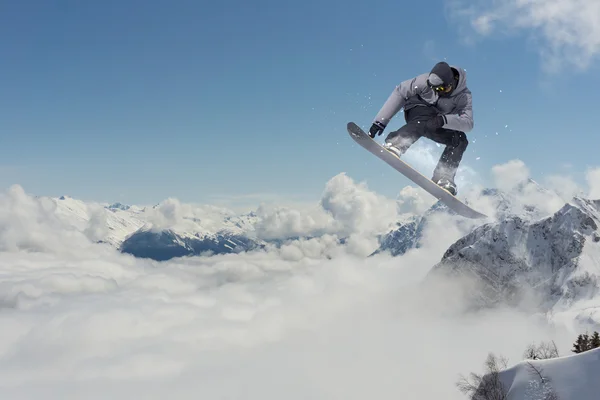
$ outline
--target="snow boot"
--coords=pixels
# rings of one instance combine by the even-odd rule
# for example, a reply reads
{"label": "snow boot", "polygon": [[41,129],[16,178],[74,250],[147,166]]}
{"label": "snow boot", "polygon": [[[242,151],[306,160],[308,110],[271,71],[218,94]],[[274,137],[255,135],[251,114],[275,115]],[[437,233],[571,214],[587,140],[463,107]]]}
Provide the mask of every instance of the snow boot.
{"label": "snow boot", "polygon": [[446,190],[454,196],[456,196],[457,192],[457,187],[453,180],[446,178],[442,178],[438,180],[437,180],[436,184]]}
{"label": "snow boot", "polygon": [[395,146],[392,144],[388,142],[386,142],[383,144],[383,148],[394,154],[399,158],[403,155],[406,150]]}

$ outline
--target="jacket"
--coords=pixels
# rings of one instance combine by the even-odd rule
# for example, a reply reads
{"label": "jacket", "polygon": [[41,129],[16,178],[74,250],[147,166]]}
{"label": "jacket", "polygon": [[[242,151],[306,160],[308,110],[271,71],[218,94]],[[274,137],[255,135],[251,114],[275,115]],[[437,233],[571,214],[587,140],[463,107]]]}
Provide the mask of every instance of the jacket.
{"label": "jacket", "polygon": [[403,107],[405,111],[417,106],[432,106],[436,108],[441,115],[444,115],[445,122],[443,128],[461,131],[466,133],[472,130],[474,126],[471,91],[467,88],[466,70],[455,66],[450,66],[458,72],[459,78],[457,85],[453,92],[448,97],[441,97],[427,85],[427,81],[429,73],[419,75],[414,78],[404,81],[397,86],[393,91],[376,116],[373,122],[377,121],[387,126],[390,121]]}

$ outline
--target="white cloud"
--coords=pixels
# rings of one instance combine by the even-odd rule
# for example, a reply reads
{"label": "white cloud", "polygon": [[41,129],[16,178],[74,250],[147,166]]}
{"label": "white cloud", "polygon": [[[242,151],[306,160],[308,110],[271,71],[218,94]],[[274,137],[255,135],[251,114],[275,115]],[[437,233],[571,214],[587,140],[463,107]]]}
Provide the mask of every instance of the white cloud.
{"label": "white cloud", "polygon": [[388,230],[398,218],[395,201],[379,195],[369,190],[364,183],[356,183],[344,173],[335,176],[327,182],[320,201],[316,204],[310,204],[303,207],[297,205],[296,208],[282,206],[262,205],[257,211],[260,221],[257,225],[256,229],[258,236],[265,239],[284,238],[330,234],[344,237],[352,235],[371,236]]}
{"label": "white cloud", "polygon": [[[549,72],[556,72],[567,66],[573,66],[581,70],[587,69],[597,59],[600,52],[600,2],[595,0],[445,0],[452,18],[458,21],[464,30],[466,24],[481,38],[497,32],[511,35],[519,31],[525,31],[535,41],[545,70]],[[467,38],[473,41],[473,36]]]}
{"label": "white cloud", "polygon": [[0,194],[0,251],[68,252],[71,247],[76,246],[84,247],[92,244],[84,234],[74,228],[64,224],[55,214],[53,204],[43,202],[29,195],[19,185],[13,185],[4,193]]}
{"label": "white cloud", "polygon": [[110,233],[108,225],[106,210],[101,205],[95,204],[93,205],[89,205],[88,207],[90,215],[87,226],[84,228],[83,232],[90,241],[95,242],[102,240],[107,237]]}
{"label": "white cloud", "polygon": [[143,217],[152,224],[152,229],[157,230],[170,229],[183,230],[204,229],[208,231],[216,231],[223,228],[223,218],[227,216],[232,216],[236,214],[230,209],[207,205],[200,205],[189,203],[181,203],[177,198],[168,198],[153,207],[147,207]]}
{"label": "white cloud", "polygon": [[335,231],[335,222],[319,205],[313,205],[304,207],[297,209],[284,206],[262,205],[257,209],[257,214],[259,221],[256,226],[257,235],[261,238],[266,239],[293,238],[293,237],[318,235]]}
{"label": "white cloud", "polygon": [[586,174],[586,178],[589,188],[589,193],[587,194],[589,198],[596,200],[600,199],[600,168],[590,168]]}
{"label": "white cloud", "polygon": [[424,212],[434,204],[437,200],[419,187],[407,186],[402,188],[397,198],[397,209],[399,214],[420,214]]}
{"label": "white cloud", "polygon": [[[545,185],[539,184],[531,178],[529,167],[521,160],[515,159],[502,164],[493,165],[492,169],[493,187],[503,192],[511,199],[511,212],[522,213],[525,207],[535,206],[541,215],[548,215],[555,212],[571,199],[568,195],[574,192],[578,186],[566,176],[551,176],[545,180]],[[495,217],[498,211],[496,201],[490,197],[480,196],[476,191],[468,196],[474,207],[489,216]],[[559,185],[558,192],[553,191]]]}
{"label": "white cloud", "polygon": [[510,191],[516,188],[517,186],[525,184],[530,177],[530,172],[523,161],[519,160],[510,160],[509,162],[493,166],[492,171],[495,187],[503,191]]}
{"label": "white cloud", "polygon": [[585,195],[582,189],[575,181],[572,177],[561,175],[550,175],[544,179],[544,186],[558,194],[565,202],[570,201],[574,196],[579,195]]}
{"label": "white cloud", "polygon": [[182,206],[178,199],[168,198],[148,213],[148,220],[153,224],[155,229],[159,230],[172,227],[183,222],[183,213]]}
{"label": "white cloud", "polygon": [[[54,215],[54,210],[14,187],[0,198],[0,247],[0,266],[0,326],[0,389],[5,397],[17,400],[36,397],[70,399],[81,398],[128,398],[163,399],[168,396],[180,399],[217,398],[273,399],[390,398],[401,392],[413,399],[464,399],[454,386],[459,373],[479,372],[489,350],[520,360],[523,349],[532,341],[554,338],[564,354],[569,352],[574,333],[548,327],[516,312],[495,310],[475,315],[462,315],[460,290],[428,290],[418,285],[433,264],[439,261],[445,249],[463,233],[458,217],[442,216],[432,219],[425,230],[423,246],[395,259],[384,254],[365,258],[374,245],[372,233],[385,229],[397,214],[395,201],[381,197],[342,174],[333,178],[324,189],[322,204],[307,208],[271,210],[272,233],[308,233],[331,228],[335,231],[319,238],[294,241],[265,252],[179,259],[161,263],[135,259],[104,246],[91,245],[84,234],[68,227]],[[178,223],[184,214],[217,220],[218,210],[168,201],[156,209],[159,220]],[[508,173],[516,179],[503,181],[509,187],[528,176],[522,163],[514,162],[495,169],[503,180]],[[337,234],[349,233],[348,245],[339,245]],[[400,196],[409,200],[419,198],[407,191]],[[509,336],[497,326],[510,326]],[[420,199],[412,205],[422,207]],[[34,247],[38,253],[25,252]]]}
{"label": "white cloud", "polygon": [[[485,313],[474,319],[456,314],[457,295],[448,301],[437,292],[420,292],[415,285],[415,269],[426,270],[425,260],[434,259],[431,251],[396,259],[383,256],[366,259],[341,253],[332,258],[319,260],[303,257],[282,257],[274,252],[178,260],[159,265],[115,254],[86,253],[72,258],[44,255],[0,254],[0,262],[8,273],[0,275],[0,293],[5,311],[0,316],[3,328],[0,349],[0,386],[8,398],[27,398],[42,385],[48,398],[75,398],[84,391],[93,398],[109,395],[114,399],[129,398],[132,392],[139,397],[157,399],[170,395],[180,398],[246,398],[250,399],[301,398],[327,399],[334,395],[354,400],[367,396],[390,397],[401,391],[427,399],[462,399],[454,385],[458,373],[478,370],[488,351],[499,351],[517,361],[528,342],[549,336],[551,331],[513,312]],[[564,336],[554,336],[564,352],[570,344]],[[510,337],[496,327],[511,325]]]}
{"label": "white cloud", "polygon": [[298,261],[307,258],[321,259],[334,256],[344,251],[341,245],[339,244],[337,236],[333,235],[325,234],[317,238],[304,239],[304,238],[290,241],[282,245],[278,253],[284,259],[290,261]]}
{"label": "white cloud", "polygon": [[339,174],[328,182],[322,195],[321,204],[324,210],[330,213],[334,220],[341,225],[340,229],[342,234],[356,233],[371,234],[382,232],[389,228],[397,219],[396,202],[369,190],[365,183],[356,183],[345,174]]}

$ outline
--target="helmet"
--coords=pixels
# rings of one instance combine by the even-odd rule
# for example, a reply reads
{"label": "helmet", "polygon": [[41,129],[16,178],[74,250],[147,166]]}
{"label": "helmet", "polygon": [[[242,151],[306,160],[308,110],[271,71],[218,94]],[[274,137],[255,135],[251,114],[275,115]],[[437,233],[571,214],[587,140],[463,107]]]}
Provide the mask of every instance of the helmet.
{"label": "helmet", "polygon": [[454,88],[455,79],[454,78],[454,74],[451,67],[445,62],[438,62],[432,69],[429,75],[427,82],[429,86],[441,96],[448,95],[451,93]]}

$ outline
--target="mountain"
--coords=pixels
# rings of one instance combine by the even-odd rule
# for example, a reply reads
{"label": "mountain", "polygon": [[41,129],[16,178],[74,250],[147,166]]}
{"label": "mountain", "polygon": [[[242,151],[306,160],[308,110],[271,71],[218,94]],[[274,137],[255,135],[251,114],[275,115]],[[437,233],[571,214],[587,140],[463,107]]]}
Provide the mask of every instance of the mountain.
{"label": "mountain", "polygon": [[83,201],[67,196],[61,196],[57,198],[45,197],[38,198],[44,208],[54,213],[65,226],[74,228],[86,234],[90,240],[99,243],[107,243],[123,252],[139,257],[163,261],[174,257],[203,254],[216,254],[233,253],[260,248],[265,244],[254,236],[254,227],[259,217],[253,212],[237,216],[229,210],[211,206],[201,206],[193,209],[174,204],[168,201],[150,207],[141,207],[119,203],[107,204]]}
{"label": "mountain", "polygon": [[[548,216],[547,211],[539,208],[539,199],[544,198],[555,202],[559,201],[557,195],[544,188],[532,179],[528,179],[507,191],[491,188],[487,188],[480,191],[473,200],[477,205],[485,205],[486,209],[493,210],[492,220],[501,221],[516,216],[525,221],[533,221]],[[380,237],[379,240],[380,246],[372,255],[387,252],[393,256],[399,256],[411,249],[420,247],[423,233],[429,222],[434,218],[441,215],[453,216],[457,214],[438,201],[423,214],[410,216],[397,222],[397,228]],[[458,228],[466,234],[482,223],[461,218],[457,218],[452,221]]]}
{"label": "mountain", "polygon": [[116,202],[106,207],[107,209],[114,210],[121,210],[125,211],[130,209],[131,207],[127,205],[124,205],[119,202]]}
{"label": "mountain", "polygon": [[74,227],[81,231],[86,233],[91,240],[110,244],[117,247],[131,234],[141,228],[146,223],[143,214],[145,209],[134,206],[125,206],[119,203],[109,206],[98,203],[85,202],[65,195],[58,198],[42,197],[38,199],[48,208],[53,209],[55,214],[65,225]]}
{"label": "mountain", "polygon": [[[199,211],[190,209],[188,216],[184,213],[171,222],[154,224],[150,222],[127,237],[119,247],[120,251],[142,258],[149,258],[159,261],[164,261],[176,257],[199,255],[207,255],[237,253],[258,249],[265,247],[265,242],[256,237],[254,227],[258,219],[257,215],[253,212],[247,214],[235,215],[226,210],[213,207]],[[158,209],[162,206],[155,206],[154,209]]]}
{"label": "mountain", "polygon": [[442,203],[438,201],[425,212],[421,215],[412,215],[406,216],[396,223],[398,227],[379,238],[380,247],[370,255],[378,254],[384,252],[388,252],[393,256],[398,256],[402,255],[412,248],[419,248],[421,245],[421,241],[424,230],[431,218],[441,214],[452,215],[457,215]]}
{"label": "mountain", "polygon": [[233,253],[238,253],[264,247],[264,242],[250,238],[241,233],[237,234],[226,230],[214,234],[206,233],[178,233],[170,229],[155,231],[141,228],[124,241],[120,247],[121,252],[130,254],[140,258],[149,258],[159,261],[164,261],[176,257]]}
{"label": "mountain", "polygon": [[401,222],[397,222],[397,228],[382,236],[379,241],[380,247],[370,255],[374,255],[385,252],[389,252],[393,256],[398,256],[404,254],[410,249],[419,247],[420,243],[422,228],[424,222],[422,217],[413,216]]}
{"label": "mountain", "polygon": [[600,290],[600,208],[600,202],[576,197],[552,215],[537,221],[531,221],[518,216],[511,216],[499,222],[483,224],[450,246],[441,259],[430,271],[430,276],[461,277],[470,279],[477,284],[477,289],[469,296],[483,306],[492,306],[497,304],[526,305],[544,311],[569,309],[577,302],[584,302],[597,296]]}

